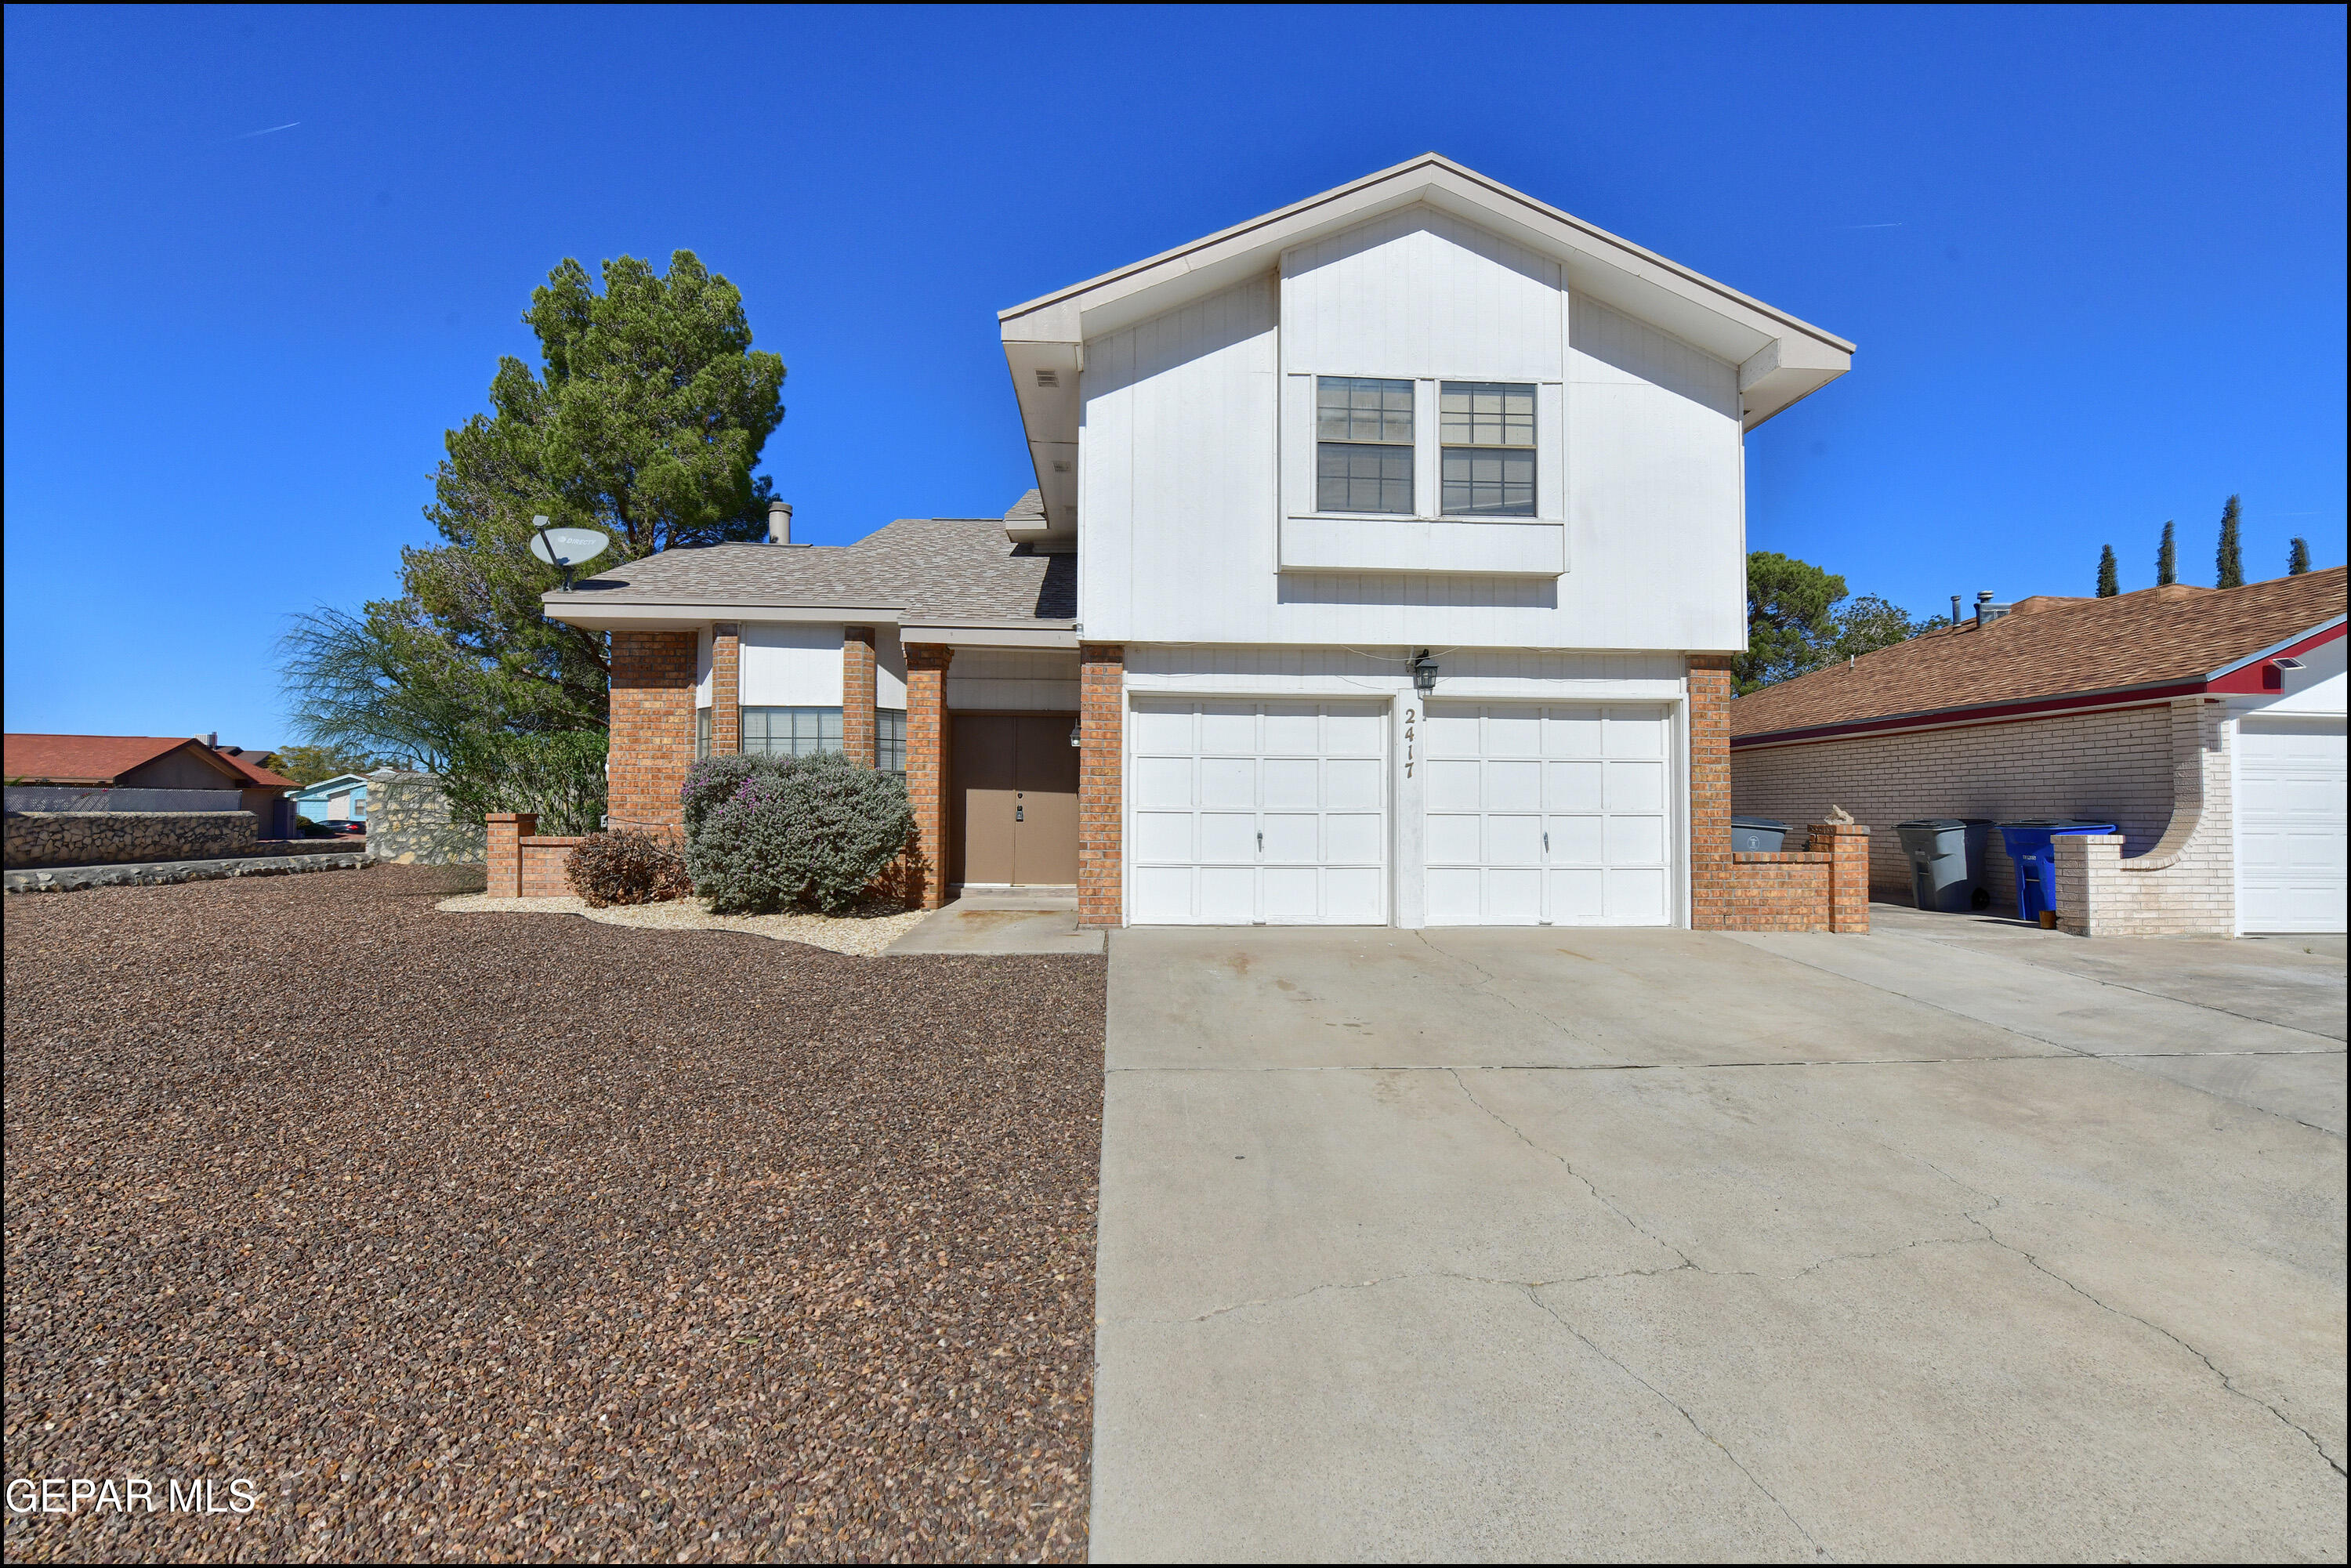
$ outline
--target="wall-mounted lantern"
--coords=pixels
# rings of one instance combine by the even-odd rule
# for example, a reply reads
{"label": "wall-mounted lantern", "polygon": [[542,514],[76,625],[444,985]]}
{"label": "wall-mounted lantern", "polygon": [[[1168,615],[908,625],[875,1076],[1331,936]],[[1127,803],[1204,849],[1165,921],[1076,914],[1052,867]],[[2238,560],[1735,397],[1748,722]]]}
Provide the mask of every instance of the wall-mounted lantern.
{"label": "wall-mounted lantern", "polygon": [[1433,693],[1440,667],[1427,649],[1422,649],[1412,662],[1411,668],[1416,690],[1423,694]]}

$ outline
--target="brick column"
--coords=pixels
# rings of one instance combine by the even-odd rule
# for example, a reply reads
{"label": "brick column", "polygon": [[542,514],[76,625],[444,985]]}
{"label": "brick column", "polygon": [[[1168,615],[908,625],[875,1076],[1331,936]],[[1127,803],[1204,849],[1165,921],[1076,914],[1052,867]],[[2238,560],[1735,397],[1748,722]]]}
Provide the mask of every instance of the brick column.
{"label": "brick column", "polygon": [[1857,823],[1814,823],[1810,828],[1812,851],[1832,855],[1828,882],[1827,929],[1834,933],[1866,934],[1869,928],[1869,828]]}
{"label": "brick column", "polygon": [[486,813],[488,884],[486,892],[492,897],[517,897],[522,895],[520,839],[535,834],[538,821],[536,813]]}
{"label": "brick column", "polygon": [[944,644],[909,643],[904,647],[907,696],[906,785],[916,824],[915,869],[922,884],[922,908],[937,909],[945,904],[948,800],[947,713],[945,701],[946,675],[954,650]]}
{"label": "brick column", "polygon": [[1123,925],[1123,645],[1087,643],[1081,646],[1081,766],[1079,814],[1079,925],[1085,927]]}
{"label": "brick column", "polygon": [[1730,657],[1692,654],[1687,660],[1689,755],[1690,921],[1693,930],[1729,929],[1734,895],[1729,819],[1731,814],[1728,705],[1731,696]]}
{"label": "brick column", "polygon": [[712,755],[735,754],[740,750],[740,649],[739,626],[735,623],[716,623],[712,630]]}
{"label": "brick column", "polygon": [[608,777],[608,813],[613,829],[633,828],[675,837],[683,830],[679,789],[695,759],[697,634],[693,632],[615,631],[611,634]]}
{"label": "brick column", "polygon": [[875,630],[869,626],[847,626],[843,632],[842,663],[844,752],[854,765],[870,768],[876,765],[877,747]]}

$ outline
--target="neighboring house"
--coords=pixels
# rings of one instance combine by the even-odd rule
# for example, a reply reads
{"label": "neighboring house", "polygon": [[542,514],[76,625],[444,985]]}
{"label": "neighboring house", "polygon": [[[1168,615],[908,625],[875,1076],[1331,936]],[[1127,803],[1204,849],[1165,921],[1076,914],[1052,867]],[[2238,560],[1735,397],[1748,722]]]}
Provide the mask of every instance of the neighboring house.
{"label": "neighboring house", "polygon": [[[2121,831],[2119,877],[2106,888],[2129,904],[2116,930],[2228,934],[2345,929],[2346,569],[2335,568],[2225,591],[2172,585],[2105,599],[2032,597],[2010,605],[1980,604],[1976,619],[1739,698],[1730,707],[1734,805],[1741,812],[1803,821],[1838,803],[1873,828],[1872,884],[1876,896],[1909,903],[1909,873],[1892,827],[1905,819],[1938,816],[2011,820],[2064,816],[2115,822]],[[1996,897],[2013,897],[2013,869],[1995,837],[1987,862]]]}
{"label": "neighboring house", "polygon": [[1002,518],[902,520],[850,547],[725,546],[661,553],[545,595],[550,617],[611,632],[611,821],[674,829],[679,780],[697,751],[841,749],[862,763],[904,768],[937,903],[947,883],[1077,884],[1084,923],[1723,925],[1731,911],[1726,713],[1729,659],[1745,647],[1743,434],[1847,370],[1852,344],[1432,153],[1003,313],[998,322],[1039,486]]}
{"label": "neighboring house", "polygon": [[[295,782],[203,738],[11,734],[5,737],[5,772],[12,793],[20,787],[89,792],[88,800],[45,803],[46,809],[183,810],[248,810],[255,813],[259,838],[283,838],[290,826],[282,799]],[[99,790],[110,792],[109,800],[95,799]]]}
{"label": "neighboring house", "polygon": [[290,797],[301,820],[317,822],[364,821],[367,814],[368,779],[360,774],[346,774],[298,788]]}

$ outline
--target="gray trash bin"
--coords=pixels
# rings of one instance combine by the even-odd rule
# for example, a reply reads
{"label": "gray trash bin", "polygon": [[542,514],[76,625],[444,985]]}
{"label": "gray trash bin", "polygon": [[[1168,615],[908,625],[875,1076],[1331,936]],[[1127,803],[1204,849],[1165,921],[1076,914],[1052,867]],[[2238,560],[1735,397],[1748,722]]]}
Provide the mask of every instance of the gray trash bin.
{"label": "gray trash bin", "polygon": [[1911,868],[1915,905],[1921,910],[1942,913],[1962,913],[1989,906],[1990,893],[1981,887],[1981,868],[1991,826],[1991,821],[1935,818],[1899,822],[1896,829]]}
{"label": "gray trash bin", "polygon": [[1784,821],[1759,817],[1735,816],[1731,819],[1733,852],[1781,852],[1790,825]]}

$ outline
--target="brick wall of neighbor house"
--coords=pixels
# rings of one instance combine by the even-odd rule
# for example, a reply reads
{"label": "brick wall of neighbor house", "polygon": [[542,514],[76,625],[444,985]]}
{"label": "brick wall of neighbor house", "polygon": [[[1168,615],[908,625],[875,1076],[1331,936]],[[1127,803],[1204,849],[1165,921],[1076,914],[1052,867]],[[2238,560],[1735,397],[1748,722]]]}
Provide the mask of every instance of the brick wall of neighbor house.
{"label": "brick wall of neighbor house", "polygon": [[908,643],[904,646],[907,699],[906,742],[906,787],[915,822],[922,908],[941,908],[946,894],[948,768],[946,677],[954,650],[943,644]]}
{"label": "brick wall of neighbor house", "polygon": [[674,836],[682,831],[681,787],[695,752],[696,632],[615,631],[611,633],[608,812],[611,828],[632,827]]}
{"label": "brick wall of neighbor house", "polygon": [[1692,655],[1687,662],[1689,747],[1690,917],[1693,930],[1724,929],[1731,917],[1735,899],[1730,828],[1732,789],[1729,753],[1728,706],[1731,695],[1730,660],[1724,656]]}
{"label": "brick wall of neighbor house", "polygon": [[1868,929],[1869,831],[1856,824],[1813,823],[1805,850],[1777,852],[1734,852],[1730,858],[1730,892],[1722,928],[1737,930],[1831,932],[1865,935]]}
{"label": "brick wall of neighbor house", "polygon": [[2056,899],[2060,929],[2080,936],[2231,936],[2235,925],[2234,844],[2231,747],[2236,732],[2220,704],[2195,697],[2174,700],[2168,714],[2174,800],[2172,814],[2161,838],[2137,854],[2124,835],[2062,836],[2055,840]]}
{"label": "brick wall of neighbor house", "polygon": [[867,768],[876,766],[877,746],[875,631],[871,626],[847,626],[843,632],[843,750],[852,762]]}
{"label": "brick wall of neighbor house", "polygon": [[737,623],[715,623],[712,639],[712,728],[711,749],[713,755],[732,755],[740,750],[740,648],[739,627]]}
{"label": "brick wall of neighbor house", "polygon": [[[2144,854],[2161,838],[2171,817],[2173,760],[2170,716],[2161,706],[1977,727],[1877,736],[1731,752],[1731,800],[1736,811],[1802,823],[1817,820],[1838,804],[1872,830],[1869,875],[1873,895],[1890,903],[1910,903],[1910,873],[1894,826],[1904,820],[1938,816],[2009,820],[2072,816],[2116,821],[2129,855]],[[2014,866],[1992,832],[1983,870],[1996,904],[2014,909]]]}
{"label": "brick wall of neighbor house", "polygon": [[1079,924],[1082,926],[1115,926],[1123,924],[1123,646],[1116,644],[1082,644],[1080,664],[1081,740],[1079,822]]}

